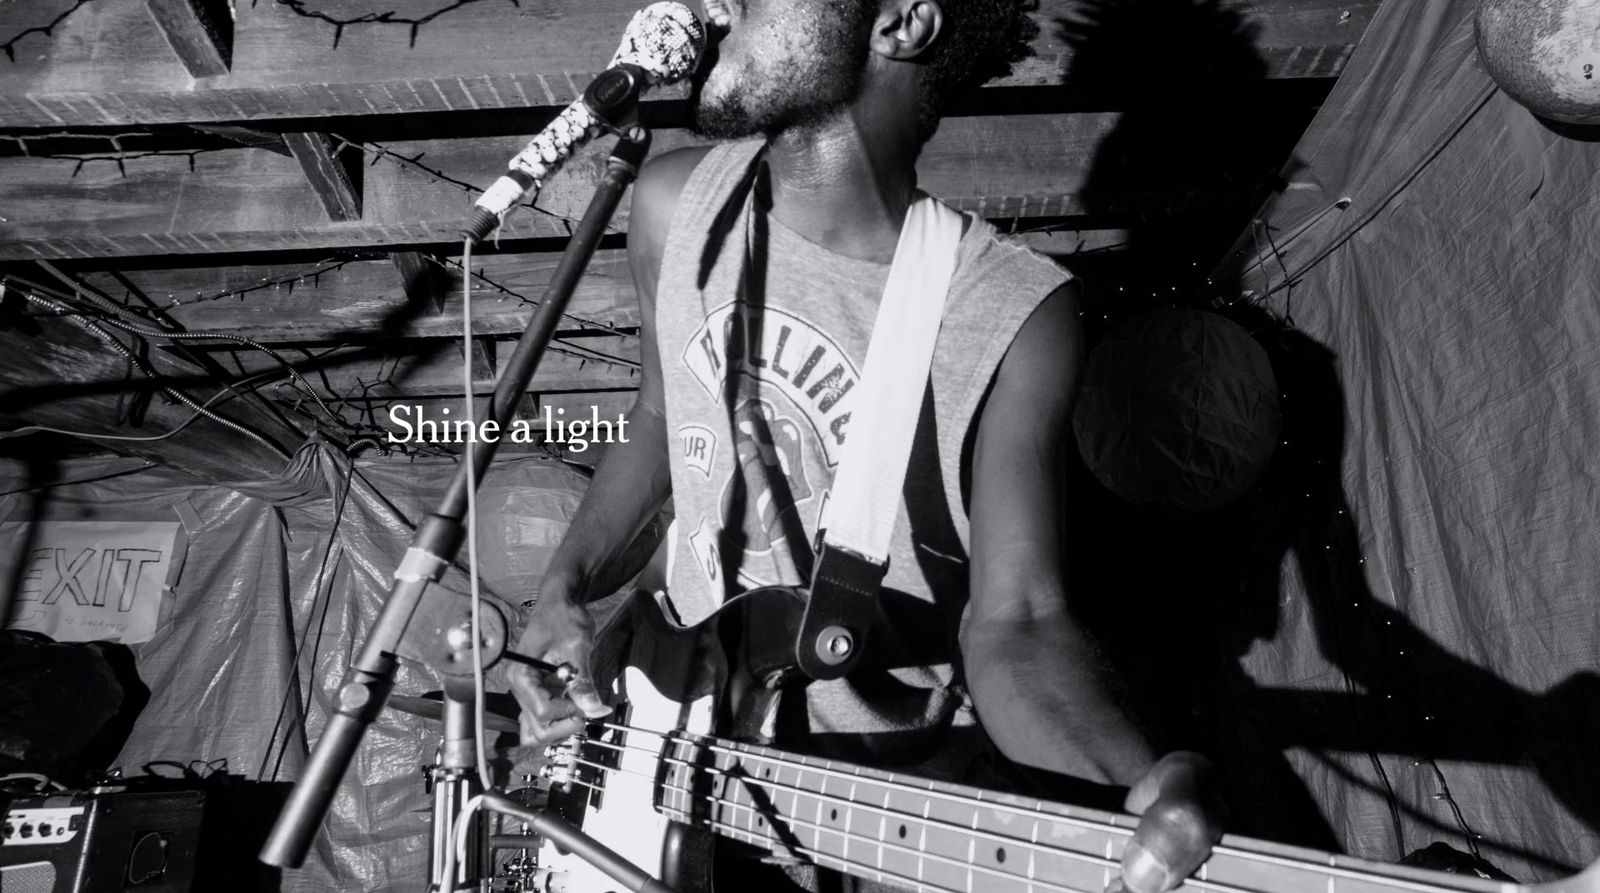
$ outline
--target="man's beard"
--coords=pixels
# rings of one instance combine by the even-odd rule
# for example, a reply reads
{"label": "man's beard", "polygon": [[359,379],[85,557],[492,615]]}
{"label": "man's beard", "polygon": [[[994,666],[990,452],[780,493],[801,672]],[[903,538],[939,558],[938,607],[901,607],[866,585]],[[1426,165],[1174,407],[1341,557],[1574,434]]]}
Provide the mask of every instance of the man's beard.
{"label": "man's beard", "polygon": [[[718,96],[708,98],[704,92],[706,76],[696,77],[691,98],[695,132],[716,139],[738,139],[758,135],[775,136],[789,129],[817,123],[837,113],[860,95],[867,55],[866,39],[877,5],[857,0],[834,0],[827,12],[820,11],[801,28],[802,33],[786,35],[790,50],[780,56],[760,54],[775,61],[763,66],[754,63],[755,55],[747,52],[736,57],[744,70],[732,74],[731,81]],[[701,70],[710,73],[718,63],[718,55],[713,47]],[[723,59],[721,65],[733,64],[733,60]]]}

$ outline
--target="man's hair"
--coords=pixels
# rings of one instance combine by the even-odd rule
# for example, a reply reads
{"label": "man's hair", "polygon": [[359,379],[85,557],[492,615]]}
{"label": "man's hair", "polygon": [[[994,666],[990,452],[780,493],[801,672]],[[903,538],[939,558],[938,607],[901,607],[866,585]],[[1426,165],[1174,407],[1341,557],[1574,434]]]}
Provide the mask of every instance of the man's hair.
{"label": "man's hair", "polygon": [[1040,30],[1029,13],[1038,8],[1038,0],[938,0],[944,19],[942,31],[929,51],[927,76],[923,80],[919,103],[918,126],[923,141],[931,138],[937,128],[939,119],[956,99],[969,90],[990,80],[1010,74],[1014,64],[1032,55],[1031,43]]}

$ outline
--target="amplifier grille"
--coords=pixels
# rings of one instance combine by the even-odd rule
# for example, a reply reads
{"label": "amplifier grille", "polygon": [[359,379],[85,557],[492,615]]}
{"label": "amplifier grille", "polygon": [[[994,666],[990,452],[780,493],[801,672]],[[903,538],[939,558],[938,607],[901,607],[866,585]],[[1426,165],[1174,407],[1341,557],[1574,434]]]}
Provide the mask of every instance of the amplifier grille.
{"label": "amplifier grille", "polygon": [[48,862],[40,862],[0,867],[0,893],[52,893],[55,885],[55,866]]}

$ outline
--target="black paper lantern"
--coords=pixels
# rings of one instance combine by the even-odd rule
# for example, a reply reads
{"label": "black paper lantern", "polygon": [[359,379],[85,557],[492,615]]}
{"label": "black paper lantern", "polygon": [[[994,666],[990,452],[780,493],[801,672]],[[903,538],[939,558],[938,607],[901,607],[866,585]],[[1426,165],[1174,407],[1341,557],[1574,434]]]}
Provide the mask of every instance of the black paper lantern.
{"label": "black paper lantern", "polygon": [[1222,508],[1248,490],[1258,480],[1276,448],[1282,424],[1276,381],[1266,351],[1241,326],[1213,312],[1165,308],[1118,325],[1091,352],[1084,369],[1074,421],[1076,438],[1086,465],[1106,488],[1136,506],[1178,516]]}

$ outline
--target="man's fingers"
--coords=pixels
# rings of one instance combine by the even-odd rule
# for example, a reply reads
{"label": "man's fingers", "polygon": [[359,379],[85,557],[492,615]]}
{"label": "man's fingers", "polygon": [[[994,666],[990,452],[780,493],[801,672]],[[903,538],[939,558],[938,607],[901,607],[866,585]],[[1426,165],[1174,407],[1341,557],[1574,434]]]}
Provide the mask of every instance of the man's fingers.
{"label": "man's fingers", "polygon": [[1134,838],[1125,851],[1122,862],[1124,883],[1131,893],[1160,893],[1175,886],[1195,870],[1209,855],[1211,847],[1220,836],[1220,828],[1193,800],[1161,799],[1145,810]]}
{"label": "man's fingers", "polygon": [[568,686],[566,694],[576,709],[588,718],[599,718],[611,714],[611,709],[604,702],[594,684],[586,677],[581,675]]}
{"label": "man's fingers", "polygon": [[521,743],[525,745],[547,745],[572,737],[583,730],[587,721],[583,716],[571,716],[548,723],[540,721],[531,714],[524,712],[519,719]]}
{"label": "man's fingers", "polygon": [[1207,859],[1213,844],[1220,838],[1226,810],[1218,794],[1209,761],[1197,754],[1180,752],[1167,755],[1131,788],[1125,803],[1127,810],[1142,817],[1134,839],[1125,850],[1122,862],[1124,884],[1129,893],[1160,893],[1177,885]]}

